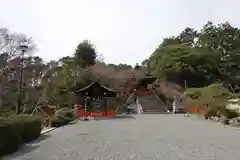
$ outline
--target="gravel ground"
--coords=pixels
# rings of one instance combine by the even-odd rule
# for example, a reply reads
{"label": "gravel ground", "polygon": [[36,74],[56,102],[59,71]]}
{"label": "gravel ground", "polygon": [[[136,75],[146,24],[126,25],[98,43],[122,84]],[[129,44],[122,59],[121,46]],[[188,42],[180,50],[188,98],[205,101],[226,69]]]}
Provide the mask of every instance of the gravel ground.
{"label": "gravel ground", "polygon": [[141,115],[134,117],[99,120],[97,122],[96,120],[81,122],[60,128],[50,133],[43,136],[37,141],[22,147],[20,151],[4,158],[4,160],[240,160],[240,129],[222,125],[211,122],[187,118],[182,115],[171,116],[173,115],[152,115]]}

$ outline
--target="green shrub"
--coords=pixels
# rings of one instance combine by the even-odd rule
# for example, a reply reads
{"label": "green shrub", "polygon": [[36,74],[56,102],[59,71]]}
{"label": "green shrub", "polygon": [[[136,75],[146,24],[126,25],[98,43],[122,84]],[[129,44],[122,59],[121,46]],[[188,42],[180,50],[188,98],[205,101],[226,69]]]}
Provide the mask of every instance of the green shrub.
{"label": "green shrub", "polygon": [[38,138],[41,134],[42,127],[42,123],[41,119],[36,116],[22,115],[24,116],[13,116],[9,118],[13,121],[14,121],[14,123],[20,132],[21,137],[22,139],[22,143],[24,143],[29,142]]}
{"label": "green shrub", "polygon": [[66,119],[60,118],[53,118],[52,121],[52,127],[59,127],[65,125],[66,125],[71,122]]}
{"label": "green shrub", "polygon": [[192,99],[200,99],[198,98],[202,95],[202,91],[201,88],[188,88],[185,92],[184,94],[186,98],[187,97],[188,97]]}
{"label": "green shrub", "polygon": [[59,127],[67,124],[76,119],[76,115],[73,109],[63,108],[58,110],[57,110],[54,115],[52,121],[52,126],[55,127]]}
{"label": "green shrub", "polygon": [[62,108],[62,109],[57,110],[54,115],[53,117],[56,118],[60,118],[72,120],[76,119],[76,116],[73,109],[66,108]]}
{"label": "green shrub", "polygon": [[218,108],[217,107],[214,107],[206,109],[205,113],[204,114],[205,118],[208,119],[211,117],[218,117]]}
{"label": "green shrub", "polygon": [[185,91],[185,98],[184,103],[186,107],[186,110],[191,111],[192,107],[195,107],[197,104],[201,109],[201,111],[203,111],[207,117],[211,115],[213,116],[217,115],[217,112],[225,108],[226,105],[229,98],[230,98],[234,95],[225,88],[221,87],[221,85],[217,84],[213,84],[202,88],[190,88]]}
{"label": "green shrub", "polygon": [[9,106],[0,106],[0,117],[8,117],[14,114],[15,114],[15,110],[11,110]]}
{"label": "green shrub", "polygon": [[37,139],[40,135],[41,134],[42,124],[41,119],[35,116],[26,116],[28,115],[20,116],[15,116],[17,115],[6,118],[0,118],[0,156],[16,151],[21,144],[24,143]]}
{"label": "green shrub", "polygon": [[221,112],[221,116],[222,115],[229,119],[235,118],[239,116],[237,112],[235,111],[224,108]]}
{"label": "green shrub", "polygon": [[14,122],[8,119],[0,118],[0,157],[6,154],[14,152],[19,148],[21,140],[21,136],[18,129],[14,123]]}

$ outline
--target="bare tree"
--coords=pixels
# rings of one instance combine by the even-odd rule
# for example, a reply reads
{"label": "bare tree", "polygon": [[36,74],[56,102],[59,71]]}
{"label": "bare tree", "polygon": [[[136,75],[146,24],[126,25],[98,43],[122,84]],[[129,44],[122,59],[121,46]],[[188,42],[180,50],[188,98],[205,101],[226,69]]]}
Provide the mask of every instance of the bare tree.
{"label": "bare tree", "polygon": [[[0,106],[1,106],[3,101],[2,96],[3,95],[4,83],[8,83],[8,77],[7,72],[11,69],[9,66],[9,64],[13,64],[12,61],[19,62],[19,64],[21,60],[19,57],[21,56],[22,52],[20,46],[23,45],[27,45],[28,47],[28,49],[26,51],[26,55],[27,55],[31,54],[34,49],[36,48],[31,38],[29,38],[22,34],[14,33],[10,33],[8,29],[4,28],[1,28],[0,31]],[[16,65],[20,65],[18,64],[14,63]],[[20,60],[18,61],[15,60]]]}

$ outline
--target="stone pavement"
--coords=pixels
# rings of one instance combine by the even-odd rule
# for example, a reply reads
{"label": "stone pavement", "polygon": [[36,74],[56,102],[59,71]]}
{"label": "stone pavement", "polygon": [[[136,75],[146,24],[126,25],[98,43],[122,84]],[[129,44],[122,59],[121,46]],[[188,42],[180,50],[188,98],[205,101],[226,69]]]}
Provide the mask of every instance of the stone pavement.
{"label": "stone pavement", "polygon": [[88,121],[80,121],[76,124],[62,127],[42,136],[40,139],[25,146],[16,153],[2,159],[7,160],[240,160],[240,129],[200,120],[187,118],[182,115],[175,115],[147,114],[145,115],[139,115],[135,117],[96,120]]}

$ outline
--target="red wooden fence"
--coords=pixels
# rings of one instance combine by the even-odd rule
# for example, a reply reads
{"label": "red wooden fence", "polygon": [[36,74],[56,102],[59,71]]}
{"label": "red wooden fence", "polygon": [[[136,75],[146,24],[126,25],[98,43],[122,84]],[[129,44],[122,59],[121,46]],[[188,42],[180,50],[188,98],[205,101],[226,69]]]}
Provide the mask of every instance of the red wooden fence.
{"label": "red wooden fence", "polygon": [[85,112],[84,108],[79,108],[77,112],[77,116],[80,117],[92,116],[93,117],[112,117],[116,116],[116,111],[101,112]]}
{"label": "red wooden fence", "polygon": [[150,90],[138,90],[137,93],[140,94],[151,94],[154,93]]}

